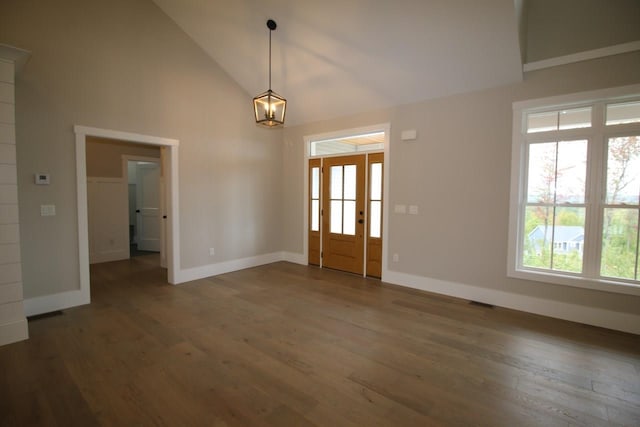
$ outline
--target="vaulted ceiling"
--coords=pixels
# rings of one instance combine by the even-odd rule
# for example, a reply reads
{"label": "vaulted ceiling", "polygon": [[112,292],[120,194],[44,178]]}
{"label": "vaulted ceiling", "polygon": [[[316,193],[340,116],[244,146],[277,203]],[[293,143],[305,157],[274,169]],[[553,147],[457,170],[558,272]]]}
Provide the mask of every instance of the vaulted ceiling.
{"label": "vaulted ceiling", "polygon": [[225,70],[248,93],[248,104],[253,96],[266,90],[268,85],[268,36],[267,19],[274,19],[279,26],[273,34],[273,90],[287,98],[287,125],[293,125],[511,83],[522,79],[522,65],[518,37],[518,21],[513,0],[328,0],[318,1],[296,0],[153,0],[170,17]]}

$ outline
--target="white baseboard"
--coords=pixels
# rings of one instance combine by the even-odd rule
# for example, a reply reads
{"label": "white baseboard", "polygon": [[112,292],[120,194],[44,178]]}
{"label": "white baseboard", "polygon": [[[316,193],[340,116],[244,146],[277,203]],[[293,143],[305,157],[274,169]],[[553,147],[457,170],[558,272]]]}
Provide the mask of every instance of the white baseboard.
{"label": "white baseboard", "polygon": [[217,275],[276,262],[283,260],[283,252],[272,253],[228,261],[192,268],[179,270],[175,275],[175,283],[178,284]]}
{"label": "white baseboard", "polygon": [[560,319],[627,332],[640,335],[640,316],[631,314],[544,299],[446,281],[392,271],[387,271],[382,280],[389,283],[421,290],[490,304],[498,306]]}
{"label": "white baseboard", "polygon": [[27,322],[26,318],[18,321],[0,325],[0,346],[28,339],[28,329]]}
{"label": "white baseboard", "polygon": [[282,252],[282,256],[281,260],[297,264],[304,265],[308,265],[308,261],[306,256],[303,254],[288,252],[284,251],[286,252]]}
{"label": "white baseboard", "polygon": [[69,308],[90,303],[90,296],[89,291],[77,290],[25,299],[24,302],[24,307],[26,316],[32,316]]}

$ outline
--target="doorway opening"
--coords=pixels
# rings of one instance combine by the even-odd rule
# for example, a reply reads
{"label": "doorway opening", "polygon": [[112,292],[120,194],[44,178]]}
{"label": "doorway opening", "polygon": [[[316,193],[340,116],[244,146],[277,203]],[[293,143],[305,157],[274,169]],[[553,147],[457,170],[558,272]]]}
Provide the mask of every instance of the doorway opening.
{"label": "doorway opening", "polygon": [[[167,282],[176,284],[176,276],[179,272],[179,222],[178,199],[178,140],[82,126],[75,126],[76,142],[76,172],[78,207],[78,228],[80,289],[74,305],[90,303],[90,276],[89,272],[90,256],[89,231],[89,187],[87,169],[87,143],[92,138],[100,138],[149,147],[159,150],[159,156],[150,160],[160,164],[160,173],[163,178],[157,191],[160,202],[160,241],[166,242],[160,246],[161,264],[167,268]],[[122,235],[129,253],[128,200],[128,163],[127,167],[121,166],[124,177],[120,177],[120,191],[124,191],[124,208],[117,212],[125,220],[125,229]],[[117,155],[121,164],[128,162],[128,158]],[[140,161],[149,160],[143,155]],[[108,175],[103,181],[110,181]],[[100,164],[104,166],[104,162],[97,162]]]}
{"label": "doorway opening", "polygon": [[307,155],[305,161],[305,253],[309,264],[381,279],[386,268],[385,257],[385,241],[387,213],[383,195],[389,181],[383,167],[388,149],[389,125],[380,125],[372,127],[306,137]]}

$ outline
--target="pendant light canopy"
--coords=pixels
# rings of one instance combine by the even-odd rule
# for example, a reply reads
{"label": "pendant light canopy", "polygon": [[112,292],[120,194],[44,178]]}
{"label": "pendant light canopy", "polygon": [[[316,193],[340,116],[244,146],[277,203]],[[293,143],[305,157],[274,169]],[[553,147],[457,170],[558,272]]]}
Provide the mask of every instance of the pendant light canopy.
{"label": "pendant light canopy", "polygon": [[269,127],[279,126],[284,124],[286,108],[286,99],[271,90],[271,34],[277,27],[276,22],[271,19],[267,21],[267,26],[269,30],[269,89],[265,92],[253,98],[254,110],[256,123],[262,125]]}

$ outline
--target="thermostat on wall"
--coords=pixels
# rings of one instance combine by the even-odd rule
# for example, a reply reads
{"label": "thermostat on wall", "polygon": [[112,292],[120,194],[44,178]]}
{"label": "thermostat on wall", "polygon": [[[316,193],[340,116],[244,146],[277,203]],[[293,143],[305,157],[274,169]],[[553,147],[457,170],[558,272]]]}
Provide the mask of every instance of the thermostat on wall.
{"label": "thermostat on wall", "polygon": [[50,184],[50,175],[48,174],[42,174],[36,173],[34,177],[35,177],[35,184],[40,185],[46,185]]}

